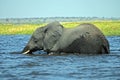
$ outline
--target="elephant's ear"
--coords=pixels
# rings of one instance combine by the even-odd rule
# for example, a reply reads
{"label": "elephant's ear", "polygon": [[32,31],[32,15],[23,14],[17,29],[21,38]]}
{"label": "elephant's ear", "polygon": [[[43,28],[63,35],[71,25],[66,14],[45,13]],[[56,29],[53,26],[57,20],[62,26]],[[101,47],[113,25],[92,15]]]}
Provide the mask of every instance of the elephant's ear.
{"label": "elephant's ear", "polygon": [[64,27],[58,26],[53,27],[55,28],[46,29],[45,31],[45,35],[43,43],[44,47],[44,50],[48,51],[51,50],[56,43],[58,41],[62,34],[63,28]]}

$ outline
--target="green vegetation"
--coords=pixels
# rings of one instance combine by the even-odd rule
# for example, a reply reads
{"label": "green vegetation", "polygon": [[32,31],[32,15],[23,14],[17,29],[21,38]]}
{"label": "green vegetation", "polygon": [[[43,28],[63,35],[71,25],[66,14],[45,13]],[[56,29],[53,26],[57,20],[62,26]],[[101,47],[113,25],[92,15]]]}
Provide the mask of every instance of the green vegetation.
{"label": "green vegetation", "polygon": [[0,35],[5,35],[18,34],[32,34],[37,27],[40,27],[46,25],[44,24],[0,24]]}
{"label": "green vegetation", "polygon": [[[6,35],[10,34],[8,35],[13,34],[32,34],[35,29],[39,27],[41,27],[47,24],[0,24],[0,35]],[[91,22],[88,22],[88,23],[91,23],[95,25],[107,36],[120,36],[120,21],[95,21]],[[61,24],[65,27],[68,28],[73,28],[82,23],[87,23],[87,22],[62,22]]]}

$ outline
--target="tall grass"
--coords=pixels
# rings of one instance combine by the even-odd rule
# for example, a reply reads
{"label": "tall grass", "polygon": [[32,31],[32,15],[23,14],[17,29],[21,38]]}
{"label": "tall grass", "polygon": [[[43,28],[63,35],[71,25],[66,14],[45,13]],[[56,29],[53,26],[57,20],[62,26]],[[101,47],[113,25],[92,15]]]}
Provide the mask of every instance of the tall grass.
{"label": "tall grass", "polygon": [[13,34],[32,34],[34,30],[38,27],[44,26],[46,24],[23,24],[19,25],[11,24],[0,24],[0,35],[4,35]]}
{"label": "tall grass", "polygon": [[93,22],[93,24],[97,26],[105,35],[110,36],[120,36],[120,22]]}
{"label": "tall grass", "polygon": [[[16,24],[18,25],[12,24],[0,24],[0,35],[4,35],[19,34],[32,34],[36,28],[41,27],[47,24]],[[105,21],[97,22],[99,21],[96,21],[92,22],[88,22],[91,23],[95,25],[107,36],[120,36],[120,21]],[[61,24],[66,28],[73,28],[82,23],[88,23],[86,22],[62,22]]]}

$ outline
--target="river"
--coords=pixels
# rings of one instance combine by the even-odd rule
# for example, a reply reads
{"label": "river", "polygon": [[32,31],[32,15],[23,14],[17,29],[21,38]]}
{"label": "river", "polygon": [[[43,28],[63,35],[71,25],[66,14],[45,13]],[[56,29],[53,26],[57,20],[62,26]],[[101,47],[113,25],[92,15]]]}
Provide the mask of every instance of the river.
{"label": "river", "polygon": [[120,36],[111,36],[107,37],[108,40],[110,44],[110,54],[92,55],[75,55],[69,54],[71,55],[54,56],[42,55],[44,56],[36,55],[26,55],[20,54],[20,50],[21,52],[22,50],[27,43],[30,37],[30,35],[0,35],[0,80],[120,80]]}

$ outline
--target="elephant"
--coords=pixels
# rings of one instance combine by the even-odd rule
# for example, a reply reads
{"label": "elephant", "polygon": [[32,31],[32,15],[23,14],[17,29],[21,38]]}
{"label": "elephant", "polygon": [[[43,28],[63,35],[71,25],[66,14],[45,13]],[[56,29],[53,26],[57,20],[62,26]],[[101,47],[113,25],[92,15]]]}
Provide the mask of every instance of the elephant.
{"label": "elephant", "polygon": [[109,47],[109,43],[105,36],[104,35],[95,25],[88,23],[84,23],[79,25],[74,28],[65,28],[58,22],[53,22],[43,27],[37,28],[35,32],[33,34],[31,38],[26,46],[23,50],[22,53],[27,54],[32,54],[32,52],[39,50],[41,50],[46,51],[49,55],[54,54],[60,53],[58,54],[64,53],[68,54],[70,53],[87,54],[97,54],[110,53]]}
{"label": "elephant", "polygon": [[38,50],[51,51],[49,50],[53,48],[53,47],[59,39],[62,34],[63,26],[57,21],[53,22],[48,24],[48,25],[41,27],[37,28],[33,33],[29,41],[25,47],[22,52],[24,54],[32,54],[32,52],[34,52]]}

